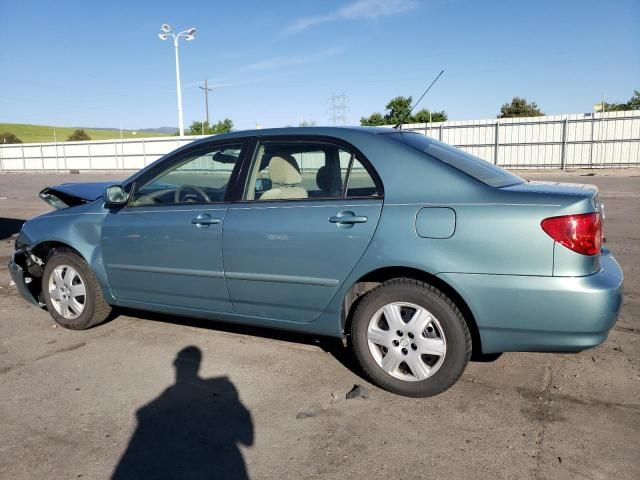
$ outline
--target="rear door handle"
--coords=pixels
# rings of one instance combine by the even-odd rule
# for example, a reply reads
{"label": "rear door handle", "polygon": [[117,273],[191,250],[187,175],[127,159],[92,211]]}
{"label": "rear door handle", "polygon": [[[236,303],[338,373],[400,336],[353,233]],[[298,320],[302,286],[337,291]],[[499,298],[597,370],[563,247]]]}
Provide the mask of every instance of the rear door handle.
{"label": "rear door handle", "polygon": [[344,211],[335,216],[330,217],[329,220],[330,223],[343,224],[348,224],[365,223],[368,221],[368,217],[364,216],[358,216],[353,213],[355,212],[348,211]]}
{"label": "rear door handle", "polygon": [[212,218],[209,214],[201,214],[196,217],[191,219],[191,224],[194,224],[198,226],[207,226],[220,223],[220,219],[216,218]]}

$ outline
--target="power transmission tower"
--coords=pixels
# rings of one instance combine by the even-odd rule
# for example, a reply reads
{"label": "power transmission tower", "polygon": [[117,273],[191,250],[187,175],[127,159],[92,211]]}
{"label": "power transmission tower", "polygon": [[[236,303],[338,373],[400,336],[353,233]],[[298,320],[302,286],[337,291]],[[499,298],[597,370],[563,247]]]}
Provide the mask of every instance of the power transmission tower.
{"label": "power transmission tower", "polygon": [[206,121],[209,126],[209,110],[208,97],[208,93],[209,91],[213,92],[213,89],[208,87],[207,79],[205,77],[204,84],[204,88],[203,86],[199,86],[200,89],[203,90],[205,97],[206,118]]}
{"label": "power transmission tower", "polygon": [[336,126],[345,126],[347,123],[348,98],[343,92],[340,96],[335,94],[330,97],[329,98],[330,124]]}

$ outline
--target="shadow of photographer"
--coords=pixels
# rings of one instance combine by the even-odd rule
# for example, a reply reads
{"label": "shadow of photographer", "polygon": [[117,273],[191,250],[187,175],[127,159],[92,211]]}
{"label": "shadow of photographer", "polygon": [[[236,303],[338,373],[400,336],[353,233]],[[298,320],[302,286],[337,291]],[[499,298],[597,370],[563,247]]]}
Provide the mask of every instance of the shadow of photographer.
{"label": "shadow of photographer", "polygon": [[254,439],[254,429],[250,413],[240,400],[236,388],[227,377],[203,379],[198,374],[203,353],[196,346],[189,346],[177,353],[174,364],[177,380],[156,398],[139,409],[136,414],[138,422],[137,427],[113,474],[113,479],[183,479],[196,478],[249,479],[239,445],[252,446]]}

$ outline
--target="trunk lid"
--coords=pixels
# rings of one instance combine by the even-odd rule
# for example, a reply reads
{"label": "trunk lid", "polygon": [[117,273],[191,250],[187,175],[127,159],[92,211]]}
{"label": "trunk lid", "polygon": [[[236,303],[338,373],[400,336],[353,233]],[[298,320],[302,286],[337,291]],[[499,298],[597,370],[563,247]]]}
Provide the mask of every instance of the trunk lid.
{"label": "trunk lid", "polygon": [[580,184],[546,181],[529,181],[524,183],[501,188],[505,191],[516,192],[535,195],[548,195],[554,197],[558,197],[567,196],[566,200],[570,202],[577,199],[593,199],[597,200],[598,189],[595,185],[587,184]]}
{"label": "trunk lid", "polygon": [[598,212],[602,214],[602,207],[599,200],[598,193],[598,189],[595,185],[587,184],[579,184],[545,181],[529,181],[524,183],[501,188],[502,191],[517,194],[521,200],[523,196],[533,203],[551,203],[558,206],[558,215],[582,213]]}

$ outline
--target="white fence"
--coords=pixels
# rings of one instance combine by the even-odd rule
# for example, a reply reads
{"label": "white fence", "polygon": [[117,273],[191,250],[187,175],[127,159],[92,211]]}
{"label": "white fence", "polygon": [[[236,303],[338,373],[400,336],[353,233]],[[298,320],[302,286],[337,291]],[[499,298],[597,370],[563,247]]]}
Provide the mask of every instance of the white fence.
{"label": "white fence", "polygon": [[179,137],[173,136],[132,139],[51,143],[40,143],[0,145],[0,171],[65,171],[73,169],[82,170],[137,170],[156,160],[165,154],[200,137]]}
{"label": "white fence", "polygon": [[[439,123],[405,125],[403,129],[417,131],[451,144],[498,165],[510,168],[556,168],[579,167],[587,168],[640,166],[640,110],[599,114],[583,114],[490,120],[455,121]],[[77,142],[0,145],[0,172],[25,171],[111,170],[135,170],[143,167],[167,153],[200,137],[173,137]],[[314,159],[308,158],[310,165],[300,166],[313,168]]]}
{"label": "white fence", "polygon": [[409,125],[404,128],[420,132],[453,145],[499,166],[510,168],[557,168],[576,167],[587,168],[640,166],[640,110],[631,111],[518,118],[466,121],[456,121],[427,124]]}

